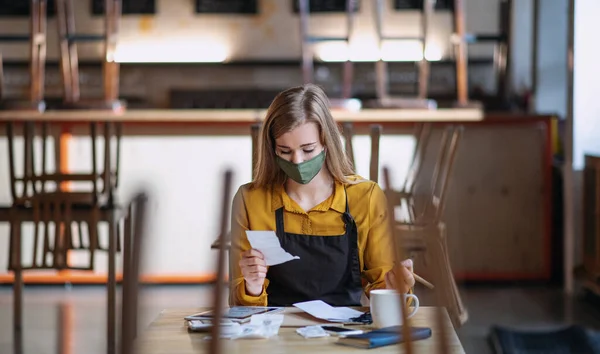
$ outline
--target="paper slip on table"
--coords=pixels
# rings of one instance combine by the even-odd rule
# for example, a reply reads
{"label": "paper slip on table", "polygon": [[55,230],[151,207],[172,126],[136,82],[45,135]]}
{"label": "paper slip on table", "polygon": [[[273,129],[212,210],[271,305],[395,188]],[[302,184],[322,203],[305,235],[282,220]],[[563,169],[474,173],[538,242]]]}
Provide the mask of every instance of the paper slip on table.
{"label": "paper slip on table", "polygon": [[[318,320],[299,309],[291,307],[284,310],[284,321],[277,336],[266,339],[241,339],[233,340],[223,339],[222,347],[223,353],[240,354],[247,354],[256,353],[265,354],[306,352],[315,353],[350,353],[354,352],[383,353],[399,353],[400,344],[393,345],[368,350],[335,344],[338,338],[334,336],[319,338],[305,338],[296,333],[296,328],[325,323],[325,321]],[[139,353],[150,354],[188,354],[207,353],[209,342],[205,339],[210,333],[192,333],[188,332],[184,316],[209,310],[208,308],[170,308],[162,311],[158,317],[146,328],[140,330],[135,346]],[[420,307],[417,313],[411,320],[411,325],[432,328],[432,334],[430,338],[413,342],[414,353],[433,353],[437,351],[437,342],[439,335],[436,326],[434,307]],[[444,321],[449,338],[450,348],[449,353],[456,354],[465,352],[447,314]],[[372,330],[373,326],[354,325],[350,327],[366,330]]]}

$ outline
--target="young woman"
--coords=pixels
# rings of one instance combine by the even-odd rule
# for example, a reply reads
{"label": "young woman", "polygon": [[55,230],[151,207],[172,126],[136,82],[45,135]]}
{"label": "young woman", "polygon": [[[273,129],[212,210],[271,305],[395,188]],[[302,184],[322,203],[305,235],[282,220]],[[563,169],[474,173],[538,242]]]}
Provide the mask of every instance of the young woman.
{"label": "young woman", "polygon": [[[363,295],[376,288],[393,288],[405,293],[410,292],[414,284],[410,259],[394,268],[391,233],[385,195],[377,184],[356,175],[342,147],[340,132],[329,110],[327,95],[316,85],[310,84],[282,91],[269,106],[260,137],[256,170],[253,182],[240,187],[234,198],[232,214],[232,244],[241,246],[232,248],[231,259],[232,277],[230,302],[237,305],[252,306],[290,306],[294,303],[320,299],[334,306],[359,306]],[[263,255],[257,250],[251,249],[245,230],[275,230],[282,247],[291,254],[301,258],[267,268]],[[403,272],[404,284],[395,284],[396,271]]]}

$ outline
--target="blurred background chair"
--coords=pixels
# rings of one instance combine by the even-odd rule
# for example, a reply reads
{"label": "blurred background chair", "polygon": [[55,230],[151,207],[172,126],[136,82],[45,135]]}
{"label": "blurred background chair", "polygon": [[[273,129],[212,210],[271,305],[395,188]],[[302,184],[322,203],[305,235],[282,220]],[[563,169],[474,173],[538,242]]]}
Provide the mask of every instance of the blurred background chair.
{"label": "blurred background chair", "polygon": [[29,46],[30,57],[29,64],[29,76],[30,82],[28,96],[26,99],[20,98],[9,98],[5,93],[5,81],[2,57],[2,53],[0,53],[0,109],[33,110],[41,112],[45,111],[46,105],[44,100],[45,84],[46,49],[47,29],[47,4],[46,0],[30,0],[30,13],[29,17],[30,27],[29,33],[25,34],[0,34],[0,42],[7,43],[27,43]]}
{"label": "blurred background chair", "polygon": [[392,186],[385,185],[385,191],[389,204],[396,207],[402,205],[406,199],[410,200],[410,207],[414,210],[408,220],[399,220],[395,222],[395,228],[404,250],[410,258],[421,258],[422,263],[415,262],[415,272],[427,278],[429,274],[443,274],[434,286],[446,289],[447,293],[443,294],[442,298],[455,328],[459,327],[467,321],[468,313],[462,302],[451,267],[446,239],[446,227],[442,217],[445,205],[445,197],[461,135],[463,130],[462,126],[449,126],[443,130],[435,165],[431,174],[431,181],[429,187],[424,190],[412,190],[408,196],[401,191],[394,191]]}
{"label": "blurred background chair", "polygon": [[[96,34],[83,34],[75,32],[75,12],[73,0],[56,0],[57,23],[59,32],[60,54],[60,59],[64,96],[63,108],[84,109],[105,109],[118,111],[125,108],[125,102],[119,100],[119,76],[120,66],[115,60],[115,56],[119,30],[119,23],[122,11],[122,0],[104,0],[104,33]],[[104,42],[104,49],[102,61],[103,69],[103,86],[104,90],[102,99],[92,98],[81,99],[79,68],[79,62],[77,48],[78,42]],[[80,7],[81,2],[77,2]]]}
{"label": "blurred background chair", "polygon": [[[27,121],[20,126],[9,121],[7,125],[7,135],[9,155],[9,175],[11,195],[9,269],[14,272],[14,331],[20,333],[22,329],[23,272],[46,269],[91,271],[95,270],[95,255],[97,251],[108,252],[107,300],[108,304],[107,333],[110,348],[114,348],[116,305],[116,256],[121,250],[121,228],[125,227],[127,212],[116,200],[119,172],[119,156],[121,132],[120,124],[107,122],[103,124],[103,136],[104,156],[98,156],[98,123],[92,122],[89,126],[91,172],[75,173],[61,171],[61,153],[59,133],[46,122]],[[31,255],[31,262],[27,263],[22,256],[26,239],[22,223],[33,223],[33,240],[27,253]],[[88,253],[88,261],[86,265],[71,264],[68,257],[74,250]],[[109,228],[104,247],[100,241],[99,223],[106,223]],[[22,161],[18,162],[17,137],[22,137]],[[97,165],[99,160],[104,162],[99,169]],[[52,150],[47,147],[54,145]]]}

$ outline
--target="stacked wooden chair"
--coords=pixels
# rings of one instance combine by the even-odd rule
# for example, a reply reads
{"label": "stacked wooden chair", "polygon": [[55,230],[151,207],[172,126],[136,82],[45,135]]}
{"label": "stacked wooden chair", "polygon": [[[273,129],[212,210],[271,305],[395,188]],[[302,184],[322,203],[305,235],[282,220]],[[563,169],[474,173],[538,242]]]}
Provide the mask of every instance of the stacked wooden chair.
{"label": "stacked wooden chair", "polygon": [[[398,206],[407,213],[400,221],[394,217],[394,230],[400,234],[401,241],[407,257],[417,258],[428,271],[433,272],[439,271],[445,275],[440,279],[449,291],[443,298],[449,311],[453,324],[457,327],[461,326],[469,317],[463,304],[451,270],[446,239],[446,227],[442,219],[445,203],[446,191],[453,167],[456,153],[462,133],[462,128],[450,125],[442,132],[439,147],[433,168],[426,183],[421,182],[425,172],[424,165],[430,142],[432,127],[431,123],[416,124],[414,134],[416,142],[408,173],[400,190],[393,189],[390,184],[386,181],[386,196],[388,201],[393,207],[389,215],[396,215],[395,211]],[[379,184],[379,162],[380,138],[382,134],[382,127],[378,125],[371,125],[370,129],[371,145],[370,179]],[[352,141],[350,137],[346,136],[346,144]],[[351,152],[352,148],[345,148]],[[428,283],[424,284],[431,289]]]}
{"label": "stacked wooden chair", "polygon": [[422,175],[422,165],[426,148],[417,146],[413,165],[407,179],[408,183],[402,191],[393,190],[386,181],[386,196],[390,205],[396,206],[407,205],[409,212],[408,220],[399,220],[394,222],[394,229],[406,252],[412,257],[423,257],[422,262],[428,275],[442,274],[439,279],[432,279],[438,291],[444,291],[441,297],[455,327],[459,327],[467,321],[468,313],[463,303],[454,278],[448,253],[446,226],[442,219],[445,206],[448,185],[450,180],[459,143],[462,133],[462,127],[450,126],[443,130],[435,164],[429,181],[426,181],[424,190],[414,186],[416,181],[409,181],[414,176]]}
{"label": "stacked wooden chair", "polygon": [[[7,134],[9,158],[9,174],[11,190],[9,270],[14,271],[14,331],[19,336],[22,330],[23,272],[42,270],[74,270],[95,271],[95,256],[97,252],[108,252],[108,271],[107,300],[108,304],[107,333],[109,353],[114,352],[115,338],[116,294],[116,256],[121,250],[121,227],[127,232],[128,223],[126,219],[128,211],[117,203],[116,198],[119,175],[120,126],[113,123],[104,123],[102,131],[104,143],[103,165],[98,168],[98,122],[90,123],[91,155],[91,170],[83,173],[72,173],[60,170],[61,162],[60,131],[46,122],[27,121],[20,124],[7,122]],[[22,256],[26,234],[21,225],[25,223],[33,223],[33,240],[27,253],[31,255],[31,262],[26,263]],[[69,255],[75,251],[88,253],[87,265],[76,265],[69,263]],[[22,163],[17,163],[17,136],[23,137]],[[101,242],[99,228],[101,223],[108,224],[108,241]],[[47,148],[53,144],[54,149]],[[18,165],[23,167],[18,171]]]}
{"label": "stacked wooden chair", "polygon": [[26,34],[0,34],[0,42],[9,43],[26,43],[29,45],[30,57],[30,71],[29,69],[30,83],[29,90],[27,99],[8,99],[5,94],[2,55],[0,52],[0,109],[15,110],[32,110],[42,112],[47,108],[44,99],[47,27],[47,4],[46,0],[30,0],[30,32]]}
{"label": "stacked wooden chair", "polygon": [[[448,285],[448,274],[444,271],[442,267],[435,267],[432,275],[432,280],[436,285],[433,291],[435,294],[434,304],[436,308],[434,325],[432,331],[436,332],[439,341],[437,344],[437,353],[444,354],[449,354],[451,351],[451,345],[446,324],[448,320],[449,313],[452,321],[452,309],[448,309],[448,297],[452,290]],[[392,242],[396,264],[400,263],[407,253],[403,242],[406,231],[396,228],[396,223],[393,218],[390,218],[390,225],[394,231],[392,235]],[[405,305],[405,301],[401,298],[400,315],[403,325],[398,327],[400,334],[405,338],[411,338],[410,334],[411,320],[407,315],[407,310]],[[412,340],[409,339],[400,344],[404,353],[410,354],[414,352]],[[385,189],[386,193],[390,191],[391,180],[389,168],[384,167],[384,173]],[[401,272],[396,272],[397,283],[401,284],[405,281]],[[393,214],[395,205],[388,200],[388,213]]]}
{"label": "stacked wooden chair", "polygon": [[[60,49],[60,62],[64,94],[63,109],[103,109],[118,111],[125,108],[125,102],[119,100],[119,65],[115,60],[116,47],[118,38],[119,22],[122,11],[122,0],[104,0],[104,33],[94,34],[80,34],[75,32],[75,13],[73,0],[55,0],[56,4]],[[77,46],[78,42],[95,42],[104,44],[103,62],[103,83],[104,93],[102,99],[81,99],[79,76],[79,64]]]}
{"label": "stacked wooden chair", "polygon": [[[313,48],[314,44],[329,42],[341,42],[349,46],[350,40],[354,30],[355,17],[358,0],[345,0],[345,9],[346,19],[345,34],[340,36],[319,36],[310,33],[310,17],[311,13],[310,6],[311,1],[307,0],[297,0],[299,13],[301,42],[302,66],[303,83],[314,83],[314,67],[313,63],[314,59]],[[343,65],[341,97],[330,99],[332,106],[343,108],[352,107],[353,102],[360,104],[357,99],[352,99],[353,67],[353,62],[351,58],[347,58]]]}
{"label": "stacked wooden chair", "polygon": [[429,92],[430,70],[430,63],[426,56],[426,50],[429,37],[429,28],[435,9],[434,5],[436,1],[426,0],[422,1],[421,14],[421,34],[418,36],[392,36],[384,34],[383,23],[384,11],[387,1],[381,0],[376,0],[373,4],[374,8],[376,31],[379,49],[382,50],[384,41],[395,40],[395,41],[410,40],[414,40],[419,41],[422,45],[422,57],[419,63],[418,70],[418,91],[416,97],[393,97],[389,95],[388,72],[387,63],[382,57],[375,63],[375,75],[377,99],[373,106],[392,108],[410,108],[433,109],[437,109],[437,102],[428,98]]}

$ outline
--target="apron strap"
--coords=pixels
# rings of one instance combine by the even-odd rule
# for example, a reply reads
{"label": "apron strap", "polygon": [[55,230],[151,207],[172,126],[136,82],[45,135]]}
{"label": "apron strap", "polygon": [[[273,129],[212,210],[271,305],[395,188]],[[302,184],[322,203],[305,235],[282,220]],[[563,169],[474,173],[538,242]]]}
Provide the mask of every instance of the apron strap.
{"label": "apron strap", "polygon": [[283,216],[284,210],[283,206],[275,211],[276,221],[276,235],[281,239],[283,238],[285,234],[284,227],[284,218]]}
{"label": "apron strap", "polygon": [[346,236],[348,240],[349,244],[349,263],[351,266],[351,277],[352,283],[356,286],[362,287],[360,263],[358,245],[358,232],[356,224],[354,219],[349,211],[348,195],[345,185],[344,187],[346,202],[346,210],[343,216],[346,232]]}

